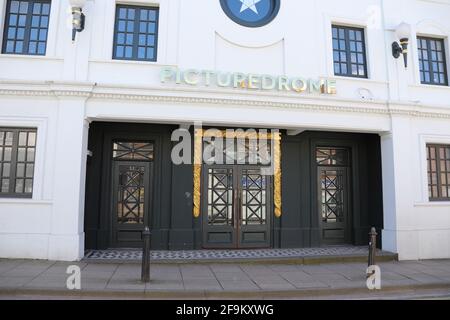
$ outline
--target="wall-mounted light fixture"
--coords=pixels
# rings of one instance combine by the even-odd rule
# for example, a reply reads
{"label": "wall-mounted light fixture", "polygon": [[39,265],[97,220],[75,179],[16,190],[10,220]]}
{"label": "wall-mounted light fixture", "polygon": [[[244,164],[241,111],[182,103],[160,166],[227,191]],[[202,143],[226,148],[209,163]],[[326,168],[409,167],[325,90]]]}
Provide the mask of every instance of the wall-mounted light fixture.
{"label": "wall-mounted light fixture", "polygon": [[409,40],[411,32],[411,28],[409,24],[402,22],[396,29],[396,34],[400,41],[400,43],[396,42],[392,42],[392,53],[394,57],[394,58],[398,59],[402,53],[403,55],[405,68],[407,68],[408,64],[408,48]]}
{"label": "wall-mounted light fixture", "polygon": [[72,41],[74,42],[76,37],[76,33],[84,30],[85,22],[85,16],[82,11],[82,9],[84,6],[86,2],[86,0],[69,0],[71,8],[72,18]]}

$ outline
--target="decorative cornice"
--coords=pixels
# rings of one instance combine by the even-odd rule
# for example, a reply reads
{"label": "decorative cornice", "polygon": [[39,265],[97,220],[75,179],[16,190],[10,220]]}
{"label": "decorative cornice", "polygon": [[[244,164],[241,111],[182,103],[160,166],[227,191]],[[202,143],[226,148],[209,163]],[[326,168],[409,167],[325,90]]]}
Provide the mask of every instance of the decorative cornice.
{"label": "decorative cornice", "polygon": [[55,97],[66,96],[74,97],[87,98],[92,96],[92,92],[84,91],[60,90],[27,90],[5,89],[0,89],[0,95],[19,96],[24,96],[47,97]]}
{"label": "decorative cornice", "polygon": [[401,105],[392,105],[388,103],[380,104],[380,108],[367,105],[363,107],[336,105],[331,105],[329,100],[325,102],[329,104],[319,104],[295,102],[284,102],[269,100],[259,100],[205,97],[185,96],[175,96],[156,94],[117,93],[105,92],[101,92],[98,87],[93,90],[64,90],[56,89],[31,90],[9,89],[0,89],[0,96],[51,97],[75,97],[106,100],[143,101],[165,103],[188,104],[213,105],[240,106],[263,108],[269,108],[290,109],[323,112],[348,113],[383,115],[387,116],[394,115],[408,116],[419,118],[433,118],[450,119],[450,108],[447,112],[435,111],[421,111],[417,109],[421,106]]}

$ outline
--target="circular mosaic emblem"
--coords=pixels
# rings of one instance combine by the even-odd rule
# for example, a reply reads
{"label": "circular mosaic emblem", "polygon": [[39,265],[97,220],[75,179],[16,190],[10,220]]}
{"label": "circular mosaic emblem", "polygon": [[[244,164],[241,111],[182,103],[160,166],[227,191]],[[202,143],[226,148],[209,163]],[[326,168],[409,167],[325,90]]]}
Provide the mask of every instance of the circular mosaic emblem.
{"label": "circular mosaic emblem", "polygon": [[248,27],[260,27],[269,23],[277,16],[280,6],[280,0],[219,0],[224,11],[230,19],[239,24]]}

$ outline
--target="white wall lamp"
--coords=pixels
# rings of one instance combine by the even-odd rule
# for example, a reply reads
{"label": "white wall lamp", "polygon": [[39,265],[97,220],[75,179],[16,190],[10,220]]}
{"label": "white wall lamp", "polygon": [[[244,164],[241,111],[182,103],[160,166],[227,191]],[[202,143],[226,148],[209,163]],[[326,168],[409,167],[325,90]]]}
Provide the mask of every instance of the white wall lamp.
{"label": "white wall lamp", "polygon": [[86,3],[86,0],[69,0],[70,6],[71,6],[72,18],[72,41],[74,42],[76,37],[76,33],[78,32],[82,32],[84,30],[85,22],[85,16],[82,11],[82,9]]}
{"label": "white wall lamp", "polygon": [[396,42],[396,41],[392,43],[392,53],[394,57],[394,58],[398,59],[402,53],[403,55],[405,68],[409,67],[408,66],[408,48],[409,40],[411,32],[411,26],[408,24],[404,22],[397,26],[396,30],[396,36],[400,39],[400,43]]}

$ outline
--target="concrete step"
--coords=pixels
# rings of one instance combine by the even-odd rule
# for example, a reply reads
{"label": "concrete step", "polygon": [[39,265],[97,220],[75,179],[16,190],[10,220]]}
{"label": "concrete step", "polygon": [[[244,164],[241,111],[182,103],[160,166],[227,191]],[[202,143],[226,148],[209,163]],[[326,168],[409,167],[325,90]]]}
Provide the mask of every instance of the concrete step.
{"label": "concrete step", "polygon": [[[210,264],[214,263],[227,264],[233,263],[246,264],[291,264],[304,265],[342,263],[366,263],[368,260],[368,252],[367,247],[326,247],[322,248],[288,249],[252,250],[210,250],[176,251],[151,251],[151,264]],[[141,263],[142,252],[139,250],[125,250],[112,249],[108,250],[96,250],[88,251],[83,260],[92,263],[118,263],[122,262],[131,263]],[[377,262],[398,261],[398,255],[394,253],[378,250],[376,260]]]}

